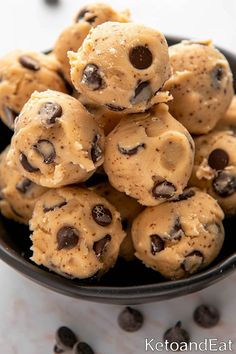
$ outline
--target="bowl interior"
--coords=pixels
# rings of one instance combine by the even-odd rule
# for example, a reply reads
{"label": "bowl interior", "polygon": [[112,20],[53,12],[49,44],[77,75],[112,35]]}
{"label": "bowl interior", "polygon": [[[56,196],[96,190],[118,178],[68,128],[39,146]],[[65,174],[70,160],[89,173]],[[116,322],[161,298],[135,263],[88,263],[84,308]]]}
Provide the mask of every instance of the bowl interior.
{"label": "bowl interior", "polygon": [[[96,301],[96,298],[101,297],[107,297],[103,302],[121,302],[118,297],[119,292],[126,295],[126,302],[131,303],[134,301],[139,303],[139,298],[145,291],[150,294],[143,297],[141,302],[145,302],[150,296],[154,299],[158,299],[158,292],[165,290],[164,298],[169,298],[181,294],[179,290],[182,286],[182,293],[191,292],[205,286],[209,283],[219,278],[219,272],[223,273],[220,265],[227,259],[231,257],[236,251],[236,246],[234,242],[234,232],[236,232],[236,218],[227,219],[224,222],[226,233],[226,239],[222,251],[213,264],[197,276],[188,279],[171,282],[167,281],[156,272],[147,268],[139,261],[135,261],[127,263],[120,258],[115,267],[98,281],[96,279],[76,280],[65,279],[49,271],[45,268],[36,266],[28,259],[31,255],[30,246],[29,231],[27,227],[13,222],[0,216],[0,257],[19,271],[38,282],[57,291],[73,296],[81,296],[81,291],[85,285],[88,290],[88,294],[82,296],[91,298]],[[10,130],[0,122],[1,139],[0,142],[0,152],[10,143],[10,139],[12,134]],[[226,51],[223,51],[230,63],[235,78],[236,76],[236,56]],[[168,41],[170,45],[177,43],[181,39],[173,37],[167,37]],[[227,264],[228,269],[234,267],[234,262],[231,261],[230,266]],[[187,288],[188,283],[196,286]],[[111,300],[116,292],[117,299]],[[205,280],[209,277],[209,282]],[[155,290],[153,286],[155,283]]]}

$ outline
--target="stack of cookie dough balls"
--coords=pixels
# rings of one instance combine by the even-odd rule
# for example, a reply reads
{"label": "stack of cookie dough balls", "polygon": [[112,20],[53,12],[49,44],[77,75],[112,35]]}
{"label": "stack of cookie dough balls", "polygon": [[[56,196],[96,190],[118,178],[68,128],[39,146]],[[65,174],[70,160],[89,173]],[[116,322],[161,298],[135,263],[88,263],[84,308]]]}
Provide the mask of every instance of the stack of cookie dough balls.
{"label": "stack of cookie dough balls", "polygon": [[[168,279],[180,279],[190,276],[210,265],[219,254],[224,241],[223,215],[234,215],[236,211],[236,136],[236,111],[233,96],[232,75],[227,60],[210,42],[184,41],[169,48],[164,35],[159,31],[130,21],[128,12],[118,12],[104,4],[91,4],[81,9],[76,15],[73,23],[60,34],[51,53],[47,55],[30,52],[16,51],[0,60],[0,114],[3,120],[14,132],[10,145],[0,156],[0,210],[5,217],[30,225],[32,245],[32,260],[63,276],[71,278],[99,278],[116,264],[118,257],[125,259],[128,268],[134,258]],[[105,181],[102,185],[95,176],[102,173]],[[73,92],[68,90],[68,83],[73,86]]]}

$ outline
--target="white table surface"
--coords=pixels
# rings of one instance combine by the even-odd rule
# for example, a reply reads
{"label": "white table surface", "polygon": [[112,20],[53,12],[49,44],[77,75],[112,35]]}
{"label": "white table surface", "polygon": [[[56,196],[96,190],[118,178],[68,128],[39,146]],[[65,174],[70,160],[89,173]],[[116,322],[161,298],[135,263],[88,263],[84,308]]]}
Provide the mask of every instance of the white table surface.
{"label": "white table surface", "polygon": [[[143,312],[146,318],[145,325],[139,332],[132,334],[126,334],[119,329],[116,320],[121,307],[110,305],[93,304],[68,298],[45,289],[24,278],[0,261],[0,354],[51,354],[54,341],[54,332],[59,325],[67,325],[74,329],[83,340],[89,342],[94,348],[97,354],[140,354],[145,353],[145,337],[161,339],[164,330],[180,319],[190,332],[193,340],[200,341],[206,338],[217,338],[221,341],[231,339],[234,343],[234,352],[236,352],[236,274],[232,275],[223,281],[200,292],[173,300],[157,303],[138,306]],[[158,27],[165,33],[198,38],[212,38],[215,43],[236,52],[236,0],[230,0],[152,0],[114,0],[109,2],[118,9],[130,7],[135,21]],[[85,2],[77,0],[61,0],[61,5],[57,7],[50,7],[45,5],[43,0],[0,0],[0,55],[10,50],[17,48],[38,50],[51,48],[58,34],[65,25],[69,24],[73,15]],[[203,302],[216,303],[222,314],[220,325],[210,330],[199,329],[193,322],[191,317],[193,309]]]}

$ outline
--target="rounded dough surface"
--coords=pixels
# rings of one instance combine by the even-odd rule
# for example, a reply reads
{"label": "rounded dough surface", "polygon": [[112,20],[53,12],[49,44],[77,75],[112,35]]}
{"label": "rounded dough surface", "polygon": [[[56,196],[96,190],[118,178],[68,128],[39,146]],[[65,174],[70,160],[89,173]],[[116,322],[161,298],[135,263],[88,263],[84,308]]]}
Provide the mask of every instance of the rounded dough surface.
{"label": "rounded dough surface", "polygon": [[8,146],[0,155],[0,211],[5,217],[21,223],[27,224],[32,216],[33,211],[35,204],[37,200],[41,195],[47,191],[47,188],[42,187],[37,185],[33,182],[28,179],[23,177],[21,173],[15,169],[10,168],[7,163],[6,157],[9,149]]}
{"label": "rounded dough surface", "polygon": [[172,76],[165,84],[164,89],[169,90],[174,99],[169,104],[171,114],[183,124],[191,134],[203,134],[207,133],[214,128],[216,124],[222,117],[226,111],[233,97],[233,83],[232,74],[228,63],[225,57],[213,46],[211,42],[204,42],[184,41],[169,48],[170,61],[173,72]]}
{"label": "rounded dough surface", "polygon": [[180,279],[191,275],[203,269],[211,263],[218,255],[222,247],[224,239],[224,230],[222,222],[224,216],[223,212],[215,200],[207,194],[196,189],[187,189],[177,201],[167,202],[157,206],[147,208],[135,219],[132,229],[132,235],[134,244],[136,251],[135,255],[147,266],[159,272],[167,279]]}
{"label": "rounded dough surface", "polygon": [[136,199],[142,204],[148,206],[157,205],[167,200],[172,199],[181,194],[186,186],[191,175],[194,157],[194,144],[192,138],[184,127],[169,114],[167,105],[163,104],[159,104],[150,111],[142,114],[138,114],[124,118],[106,138],[104,168],[107,175],[112,186],[118,190]]}
{"label": "rounded dough surface", "polygon": [[15,131],[8,156],[9,165],[14,168],[18,168],[23,175],[36,183],[47,187],[54,188],[74,183],[78,183],[87,180],[103,162],[104,138],[104,134],[88,111],[74,98],[65,94],[48,90],[42,93],[35,92],[24,107],[16,122]]}
{"label": "rounded dough surface", "polygon": [[167,43],[163,34],[156,30],[138,24],[130,23],[107,22],[91,30],[77,53],[73,52],[68,52],[71,66],[71,76],[72,82],[76,89],[89,100],[103,106],[113,111],[127,113],[140,112],[144,111],[155,103],[169,101],[172,97],[166,92],[159,92],[164,83],[170,76],[170,69]]}
{"label": "rounded dough surface", "polygon": [[90,190],[73,187],[67,187],[49,191],[40,198],[36,204],[32,218],[30,222],[30,227],[33,232],[31,237],[33,244],[32,248],[33,254],[32,260],[39,265],[43,265],[56,272],[67,277],[78,278],[89,278],[95,275],[100,276],[114,266],[119,252],[120,245],[125,235],[123,231],[120,219],[120,215],[108,201]]}
{"label": "rounded dough surface", "polygon": [[3,121],[9,128],[14,129],[14,120],[34,91],[43,91],[50,89],[63,92],[67,92],[66,86],[64,81],[59,74],[60,66],[57,60],[51,56],[29,51],[17,50],[9,53],[0,59],[0,115]]}

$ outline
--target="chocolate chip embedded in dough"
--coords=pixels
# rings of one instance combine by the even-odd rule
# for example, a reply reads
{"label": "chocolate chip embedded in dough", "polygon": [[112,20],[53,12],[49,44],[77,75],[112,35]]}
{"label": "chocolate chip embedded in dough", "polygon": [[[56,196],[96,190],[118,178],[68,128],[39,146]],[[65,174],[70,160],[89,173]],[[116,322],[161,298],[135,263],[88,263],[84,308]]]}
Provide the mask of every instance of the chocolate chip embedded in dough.
{"label": "chocolate chip embedded in dough", "polygon": [[93,249],[97,257],[100,258],[102,255],[109,242],[111,241],[111,235],[108,234],[106,235],[100,240],[95,242],[93,246]]}
{"label": "chocolate chip embedded in dough", "polygon": [[164,251],[165,246],[164,242],[160,236],[156,234],[150,236],[151,244],[151,252],[154,256],[157,253],[162,251],[163,249]]}
{"label": "chocolate chip embedded in dough", "polygon": [[33,182],[27,178],[24,178],[24,179],[17,183],[16,185],[16,189],[20,192],[24,194],[30,189],[33,184]]}
{"label": "chocolate chip embedded in dough", "polygon": [[121,144],[118,144],[118,149],[121,154],[131,156],[136,154],[144,149],[146,145],[143,143],[141,144],[137,144],[139,145],[130,148],[126,148],[119,145]]}
{"label": "chocolate chip embedded in dough", "polygon": [[172,183],[165,180],[166,181],[161,182],[157,182],[155,183],[153,188],[152,189],[152,194],[155,199],[169,199],[174,196],[174,194],[176,190],[176,188]]}
{"label": "chocolate chip embedded in dough", "polygon": [[153,92],[151,87],[149,81],[147,81],[139,83],[135,89],[134,95],[130,100],[130,101],[133,105],[136,104],[147,101],[153,96]]}
{"label": "chocolate chip embedded in dough", "polygon": [[39,168],[35,167],[34,166],[30,164],[25,154],[21,152],[19,156],[19,160],[22,166],[27,172],[32,173],[40,171]]}
{"label": "chocolate chip embedded in dough", "polygon": [[210,154],[208,158],[208,165],[213,169],[218,170],[222,170],[228,165],[229,161],[229,156],[227,152],[225,150],[221,149],[214,149]]}
{"label": "chocolate chip embedded in dough", "polygon": [[40,139],[34,146],[33,144],[33,149],[43,157],[43,160],[45,164],[49,164],[54,162],[56,157],[56,153],[54,145],[48,140],[44,139]]}
{"label": "chocolate chip embedded in dough", "polygon": [[43,208],[43,212],[45,213],[51,211],[53,211],[58,208],[62,208],[63,206],[67,205],[67,202],[65,201],[63,201],[61,202],[51,206],[45,206],[44,204]]}
{"label": "chocolate chip embedded in dough", "polygon": [[228,172],[224,171],[218,171],[218,172],[215,178],[213,179],[212,184],[213,189],[216,194],[223,198],[229,197],[230,196],[236,192],[236,177],[232,175]]}
{"label": "chocolate chip embedded in dough", "polygon": [[99,161],[102,157],[103,153],[103,151],[99,145],[99,140],[100,136],[98,135],[96,135],[92,143],[91,152],[91,157],[93,162],[95,163]]}
{"label": "chocolate chip embedded in dough", "polygon": [[76,18],[76,22],[79,22],[79,20],[83,19],[86,13],[91,12],[86,8],[85,8],[81,9],[81,10],[78,14]]}
{"label": "chocolate chip embedded in dough", "polygon": [[105,107],[112,111],[119,112],[123,111],[127,108],[120,106],[119,106],[112,104],[105,104]]}
{"label": "chocolate chip embedded in dough", "polygon": [[204,257],[202,253],[198,250],[194,250],[186,256],[185,255],[185,259],[183,262],[181,266],[184,271],[190,274],[192,274],[196,272],[200,268],[204,261]]}
{"label": "chocolate chip embedded in dough", "polygon": [[190,189],[191,190],[187,190],[185,191],[181,194],[175,199],[174,198],[173,202],[177,202],[186,200],[194,196],[195,195],[195,191]]}
{"label": "chocolate chip embedded in dough", "polygon": [[43,104],[42,104],[38,112],[41,117],[42,121],[43,121],[47,124],[50,125],[55,123],[57,119],[61,117],[63,113],[62,106],[55,102],[47,102]]}
{"label": "chocolate chip embedded in dough", "polygon": [[69,226],[64,226],[57,232],[57,236],[58,250],[66,249],[70,249],[75,247],[78,243],[79,239],[79,231],[73,227]]}
{"label": "chocolate chip embedded in dough", "polygon": [[94,64],[88,64],[84,69],[81,82],[87,86],[92,90],[94,91],[100,89],[104,86],[104,82],[101,75],[100,70],[98,66]]}
{"label": "chocolate chip embedded in dough", "polygon": [[112,214],[110,210],[103,205],[101,204],[97,204],[99,205],[95,205],[92,210],[92,216],[95,222],[101,226],[105,226],[103,227],[110,225],[112,221]]}
{"label": "chocolate chip embedded in dough", "polygon": [[212,84],[215,89],[219,89],[221,84],[221,82],[225,74],[225,70],[221,65],[217,65],[210,73],[212,80]]}
{"label": "chocolate chip embedded in dough", "polygon": [[41,67],[38,61],[30,56],[28,55],[23,55],[19,57],[19,61],[21,65],[25,68],[33,71],[37,71],[40,70]]}
{"label": "chocolate chip embedded in dough", "polygon": [[129,53],[129,59],[132,65],[137,69],[142,70],[146,69],[152,65],[153,58],[152,53],[148,47],[146,46],[137,46],[133,48],[132,48]]}
{"label": "chocolate chip embedded in dough", "polygon": [[176,218],[171,230],[170,231],[170,235],[171,239],[175,240],[179,240],[184,236],[184,232],[182,228],[182,225],[181,225],[179,217]]}

